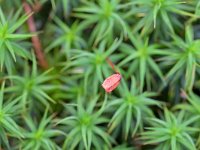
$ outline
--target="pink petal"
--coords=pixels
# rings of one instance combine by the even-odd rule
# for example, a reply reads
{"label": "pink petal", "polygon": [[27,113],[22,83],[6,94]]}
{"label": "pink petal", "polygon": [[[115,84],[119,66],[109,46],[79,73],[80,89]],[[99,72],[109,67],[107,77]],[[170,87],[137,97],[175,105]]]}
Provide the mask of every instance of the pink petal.
{"label": "pink petal", "polygon": [[113,91],[119,84],[121,79],[121,75],[118,73],[116,74],[114,74],[109,77],[105,79],[102,85],[102,86],[105,90],[105,91],[109,93]]}

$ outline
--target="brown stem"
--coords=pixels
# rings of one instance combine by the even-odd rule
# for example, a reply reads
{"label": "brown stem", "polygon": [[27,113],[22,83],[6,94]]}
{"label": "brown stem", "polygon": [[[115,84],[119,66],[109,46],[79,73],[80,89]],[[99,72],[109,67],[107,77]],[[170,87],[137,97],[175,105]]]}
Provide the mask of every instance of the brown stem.
{"label": "brown stem", "polygon": [[[41,43],[39,39],[38,35],[34,36],[32,36],[32,42],[34,49],[34,51],[39,62],[39,64],[42,68],[46,69],[48,68],[48,64],[46,60],[43,52],[42,49]],[[33,16],[30,16],[27,21],[28,27],[30,32],[31,32],[35,33],[37,30],[35,24],[35,22]],[[25,11],[27,15],[31,13],[32,11],[32,9],[26,1],[23,1],[23,5],[24,11]]]}
{"label": "brown stem", "polygon": [[33,6],[32,7],[33,11],[35,12],[39,12],[42,8],[42,7],[41,3],[37,0]]}
{"label": "brown stem", "polygon": [[112,70],[116,72],[117,73],[119,73],[115,67],[115,66],[109,58],[106,58],[107,63],[111,66]]}

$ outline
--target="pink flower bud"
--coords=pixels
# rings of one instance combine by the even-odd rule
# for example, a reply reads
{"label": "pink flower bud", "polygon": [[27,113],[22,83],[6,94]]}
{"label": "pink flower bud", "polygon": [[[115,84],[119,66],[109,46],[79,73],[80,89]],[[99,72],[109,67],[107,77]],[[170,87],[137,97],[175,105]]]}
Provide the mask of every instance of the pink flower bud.
{"label": "pink flower bud", "polygon": [[105,91],[109,93],[113,91],[119,84],[121,79],[121,75],[119,73],[115,73],[117,74],[114,74],[109,77],[105,79],[102,85],[102,86],[105,90]]}

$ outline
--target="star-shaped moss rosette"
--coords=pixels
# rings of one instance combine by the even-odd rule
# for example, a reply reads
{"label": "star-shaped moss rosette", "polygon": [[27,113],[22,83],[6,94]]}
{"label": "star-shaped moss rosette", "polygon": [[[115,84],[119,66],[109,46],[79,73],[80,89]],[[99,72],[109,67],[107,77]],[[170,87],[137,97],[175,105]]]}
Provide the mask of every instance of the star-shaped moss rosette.
{"label": "star-shaped moss rosette", "polygon": [[142,140],[144,140],[144,144],[157,144],[156,148],[159,149],[163,149],[180,150],[185,149],[196,150],[195,144],[192,139],[192,134],[193,134],[200,129],[192,127],[192,124],[199,119],[199,116],[193,116],[189,119],[184,119],[185,112],[183,111],[180,112],[175,115],[173,113],[166,109],[164,109],[164,114],[163,119],[159,119],[155,118],[149,119],[149,124],[152,126],[146,127],[146,131],[142,133]]}
{"label": "star-shaped moss rosette", "polygon": [[[135,14],[135,17],[139,19],[132,30],[135,32],[141,31],[141,35],[146,35],[150,33],[156,34],[156,36],[163,37],[169,37],[169,32],[171,33],[175,33],[175,28],[183,29],[182,19],[183,21],[185,16],[186,17],[197,17],[197,15],[193,14],[195,10],[194,9],[195,5],[196,7],[196,2],[194,1],[190,1],[172,0],[174,1],[168,0],[135,0],[133,3],[132,8],[128,14],[129,17],[133,17]],[[180,19],[178,18],[183,17]],[[158,34],[161,33],[163,34]]]}
{"label": "star-shaped moss rosette", "polygon": [[22,10],[18,10],[11,18],[6,17],[2,11],[1,7],[0,9],[0,71],[3,71],[4,66],[10,75],[11,73],[12,75],[12,70],[14,67],[14,62],[16,62],[18,58],[18,57],[22,57],[28,59],[32,58],[29,56],[31,56],[28,50],[26,50],[27,47],[21,42],[35,35],[32,33],[20,33],[20,30],[18,30],[29,17],[29,16],[33,14],[26,15],[26,14],[20,17],[21,11]]}
{"label": "star-shaped moss rosette", "polygon": [[[160,106],[160,102],[149,97],[151,97],[156,95],[156,93],[150,92],[146,92],[140,93],[136,85],[135,79],[132,77],[130,88],[129,89],[127,83],[122,79],[120,86],[118,87],[120,96],[119,98],[113,97],[110,101],[107,106],[107,111],[111,110],[114,112],[108,126],[109,128],[108,132],[114,132],[114,130],[117,130],[119,135],[120,134],[120,130],[124,136],[126,140],[130,134],[133,138],[137,132],[141,130],[143,130],[143,125],[145,121],[145,118],[141,116],[153,116],[152,110],[148,107],[153,106]],[[119,129],[121,128],[122,130]]]}
{"label": "star-shaped moss rosette", "polygon": [[[122,40],[122,38],[119,39],[117,39],[110,45],[106,44],[106,43],[107,42],[103,41],[96,47],[92,48],[92,51],[86,50],[84,50],[74,49],[73,52],[72,62],[71,62],[69,67],[67,63],[66,64],[66,69],[70,67],[74,67],[81,68],[83,69],[84,81],[84,87],[85,91],[88,86],[87,91],[91,91],[93,93],[97,93],[99,88],[99,84],[102,84],[104,77],[106,77],[110,76],[112,72],[112,68],[107,64],[107,59],[108,57],[115,62],[121,58],[121,56],[112,55],[113,52],[116,51]],[[88,85],[91,85],[89,88]]]}
{"label": "star-shaped moss rosette", "polygon": [[90,25],[94,25],[94,28],[90,37],[89,42],[90,45],[94,45],[98,44],[101,40],[106,39],[110,44],[114,39],[114,32],[123,33],[126,37],[127,33],[127,24],[124,18],[123,17],[124,14],[123,9],[129,6],[125,4],[123,5],[122,1],[118,0],[97,0],[97,4],[89,1],[83,0],[83,4],[81,7],[75,8],[75,12],[73,15],[76,17],[83,19],[82,26],[87,27]]}
{"label": "star-shaped moss rosette", "polygon": [[34,108],[34,105],[38,103],[38,102],[44,105],[45,106],[49,106],[50,104],[49,105],[50,102],[55,103],[55,99],[54,101],[48,94],[49,91],[52,91],[58,88],[58,86],[51,83],[49,82],[56,78],[56,76],[49,73],[53,70],[51,69],[50,69],[40,74],[38,71],[36,59],[33,54],[33,56],[32,67],[28,65],[27,61],[24,65],[24,72],[23,76],[19,76],[15,75],[9,76],[7,78],[11,79],[13,83],[11,86],[6,88],[6,92],[10,93],[14,92],[16,97],[18,97],[21,105],[23,109],[24,112],[27,108],[30,109]]}
{"label": "star-shaped moss rosette", "polygon": [[3,81],[0,91],[0,133],[1,131],[0,138],[0,147],[4,145],[5,145],[7,149],[10,149],[10,137],[13,137],[21,139],[23,137],[24,137],[21,131],[22,131],[18,124],[16,122],[14,118],[16,118],[17,115],[19,115],[19,111],[17,111],[21,108],[19,104],[18,105],[19,99],[20,98],[14,99],[3,99],[5,98],[4,95],[5,81]]}
{"label": "star-shaped moss rosette", "polygon": [[198,39],[194,39],[194,32],[191,26],[187,26],[185,30],[185,39],[183,39],[176,35],[172,36],[174,41],[170,43],[164,42],[169,48],[166,52],[166,56],[162,58],[163,62],[163,66],[169,67],[167,66],[171,67],[167,74],[166,73],[166,78],[171,82],[169,83],[174,83],[179,80],[180,82],[180,79],[184,79],[183,86],[185,90],[192,90],[196,75],[196,73],[200,71],[198,66],[200,65],[200,53],[199,49],[200,45],[200,40]]}
{"label": "star-shaped moss rosette", "polygon": [[[106,128],[102,127],[101,124],[108,123],[109,120],[110,119],[103,115],[105,108],[107,104],[107,95],[105,95],[105,98],[102,105],[98,108],[94,108],[96,104],[99,99],[99,97],[94,97],[88,100],[88,99],[84,99],[80,97],[78,98],[77,103],[73,104],[66,104],[65,107],[66,107],[66,111],[68,111],[69,115],[59,120],[58,119],[58,124],[62,125],[63,126],[63,130],[65,130],[68,134],[64,143],[63,148],[64,149],[69,148],[69,150],[72,150],[77,148],[78,147],[82,147],[82,149],[90,150],[91,149],[102,150],[104,146],[105,145],[111,148],[111,145],[114,141],[112,137],[106,132]],[[87,100],[87,105],[85,105],[86,103],[85,104],[86,100]]]}

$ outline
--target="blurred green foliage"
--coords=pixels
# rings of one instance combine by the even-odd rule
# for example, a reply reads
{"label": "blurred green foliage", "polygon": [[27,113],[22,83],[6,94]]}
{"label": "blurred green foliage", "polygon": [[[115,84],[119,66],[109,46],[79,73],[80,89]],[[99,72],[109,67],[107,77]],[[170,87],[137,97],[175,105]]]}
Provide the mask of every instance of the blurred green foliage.
{"label": "blurred green foliage", "polygon": [[[11,150],[19,149],[28,150],[136,150],[142,149],[147,150],[151,149],[162,150],[200,150],[200,82],[199,78],[200,72],[200,0],[63,0],[0,0],[0,136],[0,149]],[[121,83],[112,93],[106,93],[101,85],[105,79],[117,71],[122,75]],[[24,8],[29,5],[34,13],[27,13]],[[47,68],[42,67],[41,58],[49,64]],[[29,31],[31,26],[35,26],[37,31],[33,33]],[[112,61],[115,65],[114,71],[108,60]],[[36,52],[41,43],[40,53]],[[30,23],[30,17],[35,21]],[[39,56],[42,52],[44,58]],[[33,38],[39,37],[38,41]]]}

